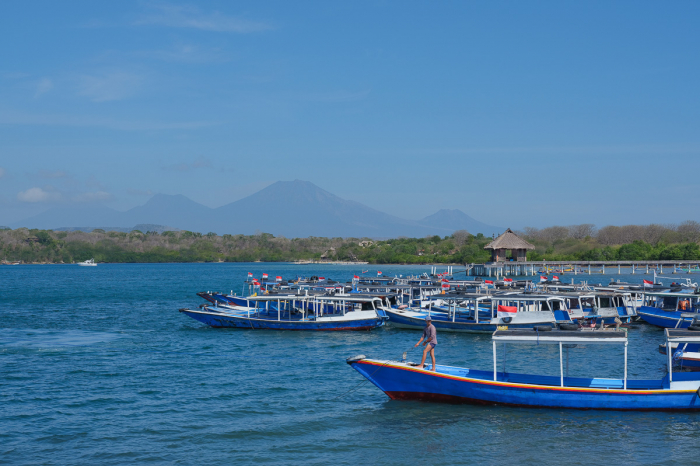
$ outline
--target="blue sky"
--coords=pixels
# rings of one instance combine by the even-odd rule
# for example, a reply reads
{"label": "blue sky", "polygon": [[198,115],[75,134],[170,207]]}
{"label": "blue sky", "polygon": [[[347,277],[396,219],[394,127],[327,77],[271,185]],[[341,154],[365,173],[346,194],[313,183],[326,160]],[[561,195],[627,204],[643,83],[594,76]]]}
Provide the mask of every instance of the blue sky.
{"label": "blue sky", "polygon": [[421,218],[441,208],[457,208],[486,223],[514,227],[574,224],[672,223],[697,218],[700,205],[700,2],[553,2],[388,2],[229,2],[79,2],[0,2],[0,226],[59,205],[104,203],[121,211],[144,203],[152,193],[183,194],[212,208],[235,201],[278,180],[306,179],[338,195],[405,218]]}

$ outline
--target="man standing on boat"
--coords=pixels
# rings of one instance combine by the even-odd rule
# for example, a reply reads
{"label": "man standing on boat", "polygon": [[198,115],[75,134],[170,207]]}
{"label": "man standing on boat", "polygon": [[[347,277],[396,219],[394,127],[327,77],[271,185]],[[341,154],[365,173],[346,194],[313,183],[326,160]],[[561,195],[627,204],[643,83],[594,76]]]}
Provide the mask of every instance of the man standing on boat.
{"label": "man standing on boat", "polygon": [[425,341],[423,344],[425,347],[420,365],[418,367],[423,369],[428,352],[430,352],[432,363],[432,371],[436,371],[436,364],[434,350],[437,344],[436,329],[432,324],[430,314],[425,317],[426,325],[424,329],[422,337],[414,347],[418,347],[424,339]]}

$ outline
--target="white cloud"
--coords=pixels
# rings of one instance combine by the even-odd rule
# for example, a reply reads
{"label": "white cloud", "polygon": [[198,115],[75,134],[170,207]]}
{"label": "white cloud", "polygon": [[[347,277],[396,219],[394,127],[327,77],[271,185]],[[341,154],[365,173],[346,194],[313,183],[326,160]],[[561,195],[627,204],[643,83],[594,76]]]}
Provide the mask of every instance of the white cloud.
{"label": "white cloud", "polygon": [[25,191],[22,191],[17,194],[17,199],[22,202],[33,203],[44,202],[48,201],[57,200],[61,198],[60,193],[55,192],[51,191],[47,191],[39,187],[35,187],[29,189]]}
{"label": "white cloud", "polygon": [[59,191],[50,186],[43,187],[35,187],[22,191],[17,194],[17,199],[22,202],[29,203],[54,202],[81,203],[100,202],[109,201],[114,198],[112,194],[102,190],[77,193],[73,192]]}
{"label": "white cloud", "polygon": [[48,78],[42,78],[37,84],[34,96],[35,99],[46,93],[50,91],[54,86],[52,80]]}
{"label": "white cloud", "polygon": [[202,12],[196,7],[163,3],[149,5],[153,13],[142,17],[134,23],[138,25],[158,25],[170,27],[198,29],[217,32],[250,33],[273,29],[270,25],[265,23],[222,14],[216,11],[209,13]]}
{"label": "white cloud", "polygon": [[80,87],[79,94],[88,97],[94,102],[102,102],[120,100],[131,96],[141,87],[143,80],[141,76],[131,73],[118,71],[103,74],[98,76],[94,75],[85,75],[80,78]]}

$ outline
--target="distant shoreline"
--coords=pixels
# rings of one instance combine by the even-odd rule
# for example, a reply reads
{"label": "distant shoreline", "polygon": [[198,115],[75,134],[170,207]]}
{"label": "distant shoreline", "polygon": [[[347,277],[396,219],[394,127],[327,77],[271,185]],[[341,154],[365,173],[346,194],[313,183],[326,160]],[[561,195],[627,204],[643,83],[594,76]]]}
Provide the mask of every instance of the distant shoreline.
{"label": "distant shoreline", "polygon": [[[304,266],[313,265],[330,266],[328,265],[341,266],[364,265],[373,267],[378,266],[413,266],[417,267],[432,266],[440,267],[443,266],[457,266],[464,267],[466,264],[456,263],[423,263],[419,264],[403,263],[338,263],[334,262],[326,263],[322,262],[314,263],[298,263],[294,261],[201,261],[181,261],[177,262],[96,262],[100,265],[107,264],[136,264],[140,265],[153,264],[283,264]],[[25,262],[18,264],[9,264],[1,263],[0,267],[16,265],[55,265],[78,266],[78,262],[72,263],[48,262]]]}

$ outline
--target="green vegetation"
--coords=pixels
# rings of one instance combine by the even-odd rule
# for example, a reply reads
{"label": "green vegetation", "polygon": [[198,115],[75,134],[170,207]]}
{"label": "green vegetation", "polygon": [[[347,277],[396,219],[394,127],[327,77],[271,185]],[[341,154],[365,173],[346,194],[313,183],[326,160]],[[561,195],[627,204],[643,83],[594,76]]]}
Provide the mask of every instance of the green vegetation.
{"label": "green vegetation", "polygon": [[693,221],[687,221],[679,225],[661,225],[655,224],[645,225],[609,226],[596,230],[591,224],[577,225],[566,227],[557,226],[541,229],[527,228],[519,234],[537,247],[534,251],[528,251],[528,260],[564,261],[569,260],[611,260],[700,260],[700,223]]}
{"label": "green vegetation", "polygon": [[[366,261],[372,263],[424,264],[429,263],[481,263],[489,260],[491,254],[483,248],[492,239],[479,234],[475,236],[461,230],[448,237],[400,238],[380,241],[354,238],[325,238],[315,237],[290,239],[265,233],[248,236],[205,234],[187,231],[145,232],[134,230],[128,233],[98,230],[90,233],[24,229],[10,230],[0,230],[0,257],[5,261],[17,261],[43,263],[70,263],[93,258],[99,262],[232,262],[316,260],[345,261]],[[676,227],[651,225],[647,226],[607,227],[596,231],[589,224],[566,227],[552,227],[541,230],[529,228],[519,234],[536,246],[536,250],[528,251],[528,260],[566,261],[572,260],[700,260],[700,223],[686,222]]]}

